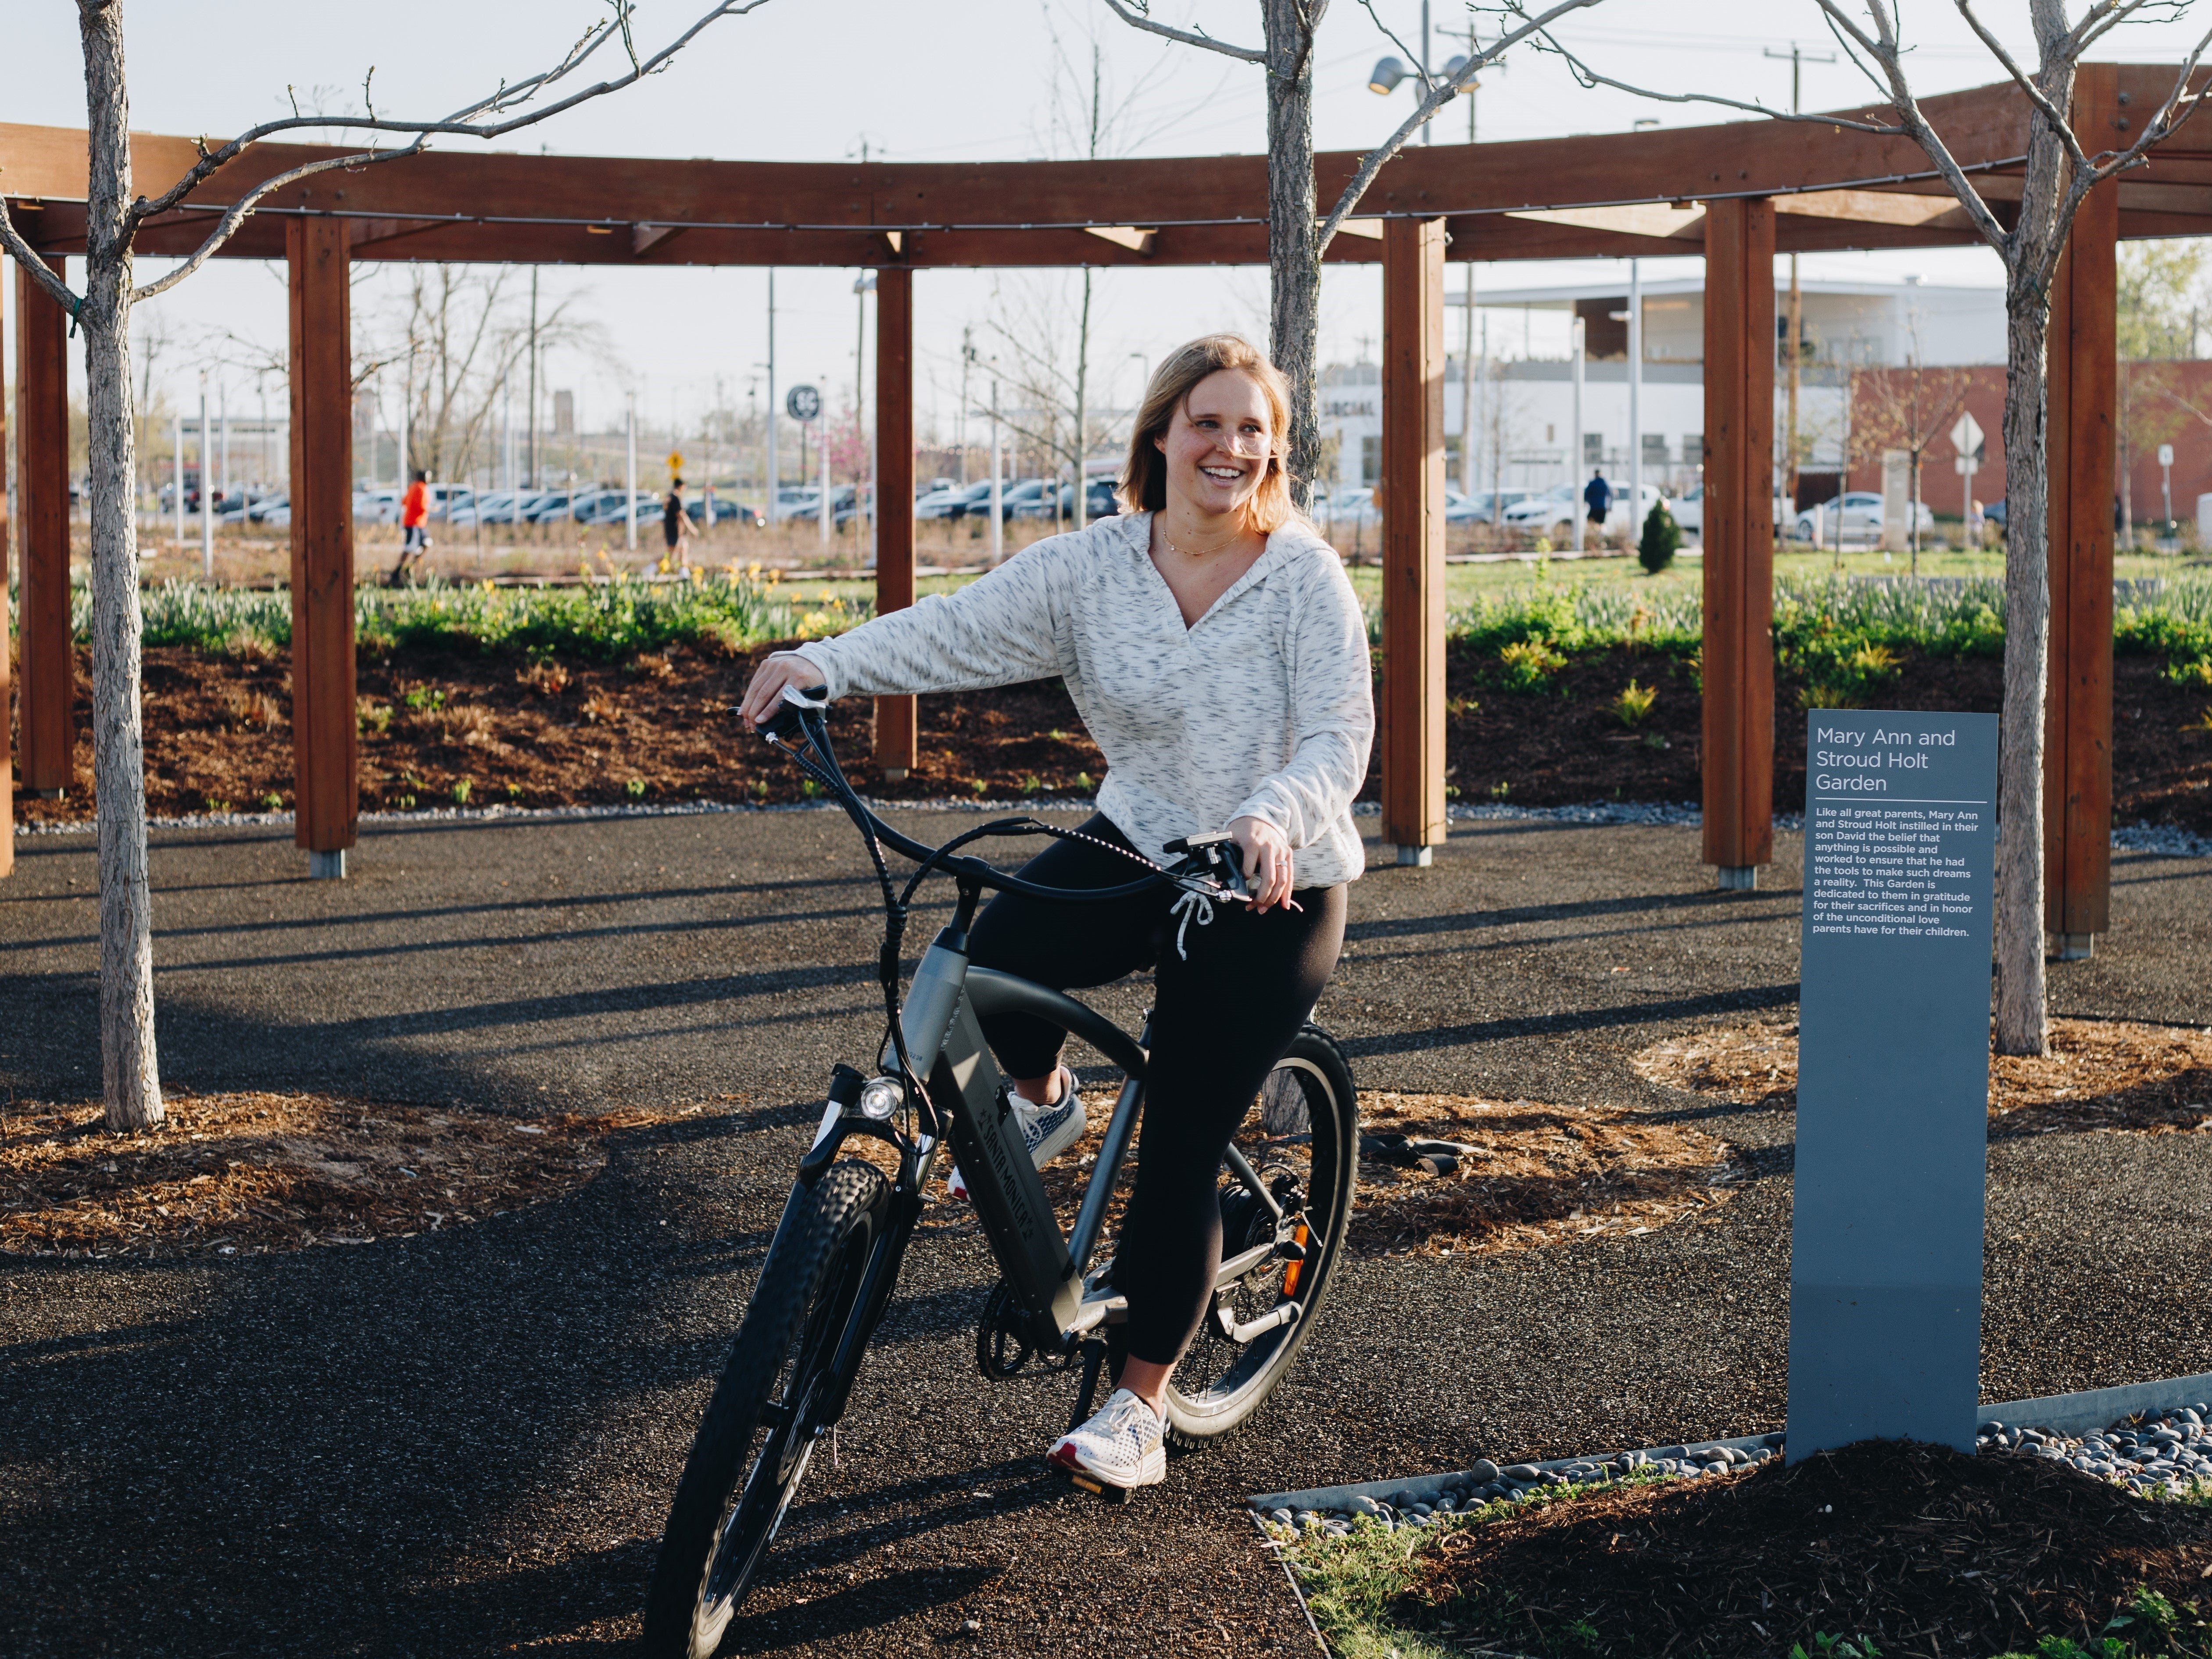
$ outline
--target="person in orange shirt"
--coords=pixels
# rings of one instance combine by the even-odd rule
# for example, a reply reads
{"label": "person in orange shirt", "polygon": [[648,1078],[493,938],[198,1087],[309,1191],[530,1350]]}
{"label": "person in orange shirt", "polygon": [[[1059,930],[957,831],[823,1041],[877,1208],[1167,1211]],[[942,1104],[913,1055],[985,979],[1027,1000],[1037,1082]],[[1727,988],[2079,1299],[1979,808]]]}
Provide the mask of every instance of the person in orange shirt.
{"label": "person in orange shirt", "polygon": [[423,562],[428,549],[427,522],[428,504],[426,472],[417,469],[402,498],[403,547],[388,586],[398,586]]}

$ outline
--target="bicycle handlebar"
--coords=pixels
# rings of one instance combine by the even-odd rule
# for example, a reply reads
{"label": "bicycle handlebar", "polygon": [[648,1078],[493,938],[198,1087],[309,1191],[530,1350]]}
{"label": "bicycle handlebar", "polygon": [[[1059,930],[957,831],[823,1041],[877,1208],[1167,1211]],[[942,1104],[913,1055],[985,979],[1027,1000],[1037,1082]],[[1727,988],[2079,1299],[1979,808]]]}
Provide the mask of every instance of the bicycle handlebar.
{"label": "bicycle handlebar", "polygon": [[908,859],[982,886],[1056,902],[1105,902],[1133,896],[1158,885],[1170,884],[1223,900],[1250,900],[1231,846],[1224,857],[1216,855],[1225,836],[1193,837],[1170,848],[1187,852],[1186,864],[1225,866],[1230,878],[1225,881],[1184,869],[1159,867],[1132,882],[1103,889],[1065,889],[1029,881],[970,856],[945,857],[941,849],[908,837],[882,821],[846,782],[829,746],[825,715],[829,700],[823,690],[786,686],[778,708],[761,726],[762,736],[798,757],[791,741],[800,735],[820,754],[842,804],[864,830]]}

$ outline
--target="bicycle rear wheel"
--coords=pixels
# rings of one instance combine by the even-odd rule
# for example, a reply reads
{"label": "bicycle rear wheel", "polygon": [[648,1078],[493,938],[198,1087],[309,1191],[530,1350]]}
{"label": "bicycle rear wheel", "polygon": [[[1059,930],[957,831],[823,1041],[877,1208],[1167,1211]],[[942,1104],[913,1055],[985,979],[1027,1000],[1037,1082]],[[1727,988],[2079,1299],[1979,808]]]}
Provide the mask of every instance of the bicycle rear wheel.
{"label": "bicycle rear wheel", "polygon": [[[1305,1260],[1296,1264],[1273,1259],[1219,1291],[1167,1392],[1169,1438],[1186,1448],[1225,1435],[1244,1423],[1279,1382],[1322,1308],[1350,1223],[1358,1160],[1357,1100],[1349,1066],[1334,1041],[1317,1026],[1307,1024],[1267,1079],[1235,1142],[1287,1212],[1303,1206],[1308,1227]],[[1273,1237],[1274,1218],[1224,1164],[1222,1194],[1224,1259]],[[1301,1306],[1297,1319],[1238,1343],[1230,1333],[1293,1299]]]}
{"label": "bicycle rear wheel", "polygon": [[814,1442],[814,1410],[889,1212],[890,1188],[879,1170],[850,1160],[832,1164],[811,1189],[796,1188],[692,1447],[672,1506],[647,1595],[643,1647],[653,1659],[710,1659],[751,1582],[805,1473]]}

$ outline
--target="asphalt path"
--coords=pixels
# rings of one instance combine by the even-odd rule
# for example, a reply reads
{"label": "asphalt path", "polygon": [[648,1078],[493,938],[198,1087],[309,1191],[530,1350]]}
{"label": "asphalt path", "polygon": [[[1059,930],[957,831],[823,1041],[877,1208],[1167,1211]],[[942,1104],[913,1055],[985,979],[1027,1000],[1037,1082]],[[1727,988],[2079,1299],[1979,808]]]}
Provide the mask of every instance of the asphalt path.
{"label": "asphalt path", "polygon": [[[286,830],[163,831],[154,853],[161,1065],[170,1088],[308,1090],[529,1113],[635,1102],[717,1103],[680,1127],[623,1133],[604,1173],[577,1194],[451,1236],[210,1264],[0,1263],[0,1651],[10,1655],[609,1653],[626,1650],[666,1501],[836,1060],[866,1057],[878,1031],[872,879],[842,817],[808,811],[374,826],[344,884],[311,884]],[[727,1652],[830,1655],[866,1638],[880,1650],[1311,1652],[1302,1615],[1237,1506],[1248,1492],[1463,1467],[1477,1455],[1558,1455],[1776,1428],[1784,1408],[1790,1125],[1787,1115],[1696,1104],[1638,1080],[1627,1058],[1657,1036],[1795,1008],[1799,842],[1784,836],[1759,893],[1711,893],[1693,830],[1513,822],[1459,825],[1430,870],[1374,869],[1354,890],[1348,951],[1316,1017],[1346,1041],[1362,1086],[1614,1103],[1700,1122],[1744,1148],[1756,1178],[1716,1218],[1636,1237],[1493,1257],[1351,1262],[1295,1373],[1243,1435],[1172,1464],[1169,1486],[1119,1510],[1071,1493],[1039,1467],[1073,1395],[1064,1376],[986,1382],[972,1365],[972,1321],[994,1275],[970,1223],[933,1214],[830,1457],[818,1459]],[[2000,1140],[1992,1150],[1984,1397],[2008,1398],[2212,1370],[2212,1174],[2196,1137],[2105,1134]],[[22,836],[0,906],[0,1084],[14,1096],[75,1100],[97,1094],[94,861],[89,836]],[[2060,1012],[2212,1024],[2212,862],[2121,854],[2115,860],[2115,927],[2091,963],[2053,969]],[[933,841],[975,822],[970,814],[902,812],[904,827]],[[1133,1023],[1146,988],[1131,981],[1097,1000]]]}

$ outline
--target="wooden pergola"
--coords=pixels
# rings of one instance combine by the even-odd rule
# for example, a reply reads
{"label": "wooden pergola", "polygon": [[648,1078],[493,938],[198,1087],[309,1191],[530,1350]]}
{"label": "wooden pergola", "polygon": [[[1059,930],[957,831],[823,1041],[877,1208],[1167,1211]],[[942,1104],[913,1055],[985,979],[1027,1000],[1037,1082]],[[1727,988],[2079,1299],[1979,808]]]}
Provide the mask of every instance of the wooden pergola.
{"label": "wooden pergola", "polygon": [[[1326,257],[1383,266],[1382,836],[1409,851],[1444,839],[1443,273],[1447,261],[1702,254],[1705,258],[1704,859],[1739,885],[1771,857],[1774,720],[1771,609],[1776,252],[1971,245],[1978,240],[1917,146],[1826,124],[1752,122],[1487,145],[1410,147],[1384,167]],[[392,164],[318,174],[268,198],[222,255],[287,261],[290,273],[293,671],[298,844],[338,867],[357,833],[349,265],[355,261],[866,267],[878,273],[878,501],[913,501],[913,273],[927,269],[1265,264],[1267,187],[1264,156],[1072,162],[787,164],[434,152]],[[2212,234],[2212,131],[2187,128],[2124,179],[2098,186],[2077,222],[2054,295],[2050,434],[2052,619],[2046,835],[2051,932],[2087,936],[2108,927],[2116,241]],[[67,786],[73,742],[68,592],[65,343],[64,312],[19,273],[16,358],[21,526],[21,787],[47,793]],[[25,234],[52,258],[82,251],[87,147],[81,131],[0,125],[0,184]],[[2017,90],[2000,84],[1925,100],[1928,114],[2001,216],[2019,196],[2027,122]],[[331,150],[268,144],[246,152],[137,240],[142,257],[185,254],[247,186]],[[2091,64],[2076,82],[2076,129],[2119,143],[2172,86],[2171,67]],[[911,514],[891,513],[878,525],[878,608],[913,602],[915,555]],[[917,733],[912,698],[880,700],[877,758],[889,769],[912,767]],[[136,137],[135,177],[173,179],[195,159],[188,139]],[[1334,201],[1360,158],[1339,153],[1316,158],[1319,199]]]}

